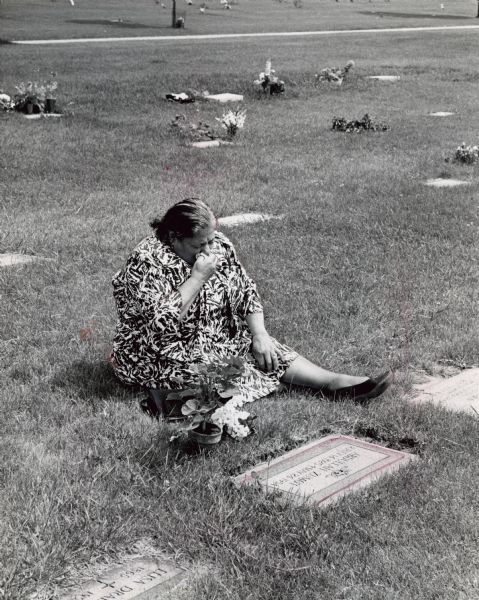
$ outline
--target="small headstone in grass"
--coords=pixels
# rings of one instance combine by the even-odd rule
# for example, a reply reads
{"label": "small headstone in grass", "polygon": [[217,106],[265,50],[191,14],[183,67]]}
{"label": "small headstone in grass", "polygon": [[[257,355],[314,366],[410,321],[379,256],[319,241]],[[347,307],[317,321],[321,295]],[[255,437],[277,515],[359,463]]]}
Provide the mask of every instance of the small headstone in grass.
{"label": "small headstone in grass", "polygon": [[203,141],[199,141],[193,142],[189,145],[192,147],[199,148],[206,148],[219,147],[221,143],[219,140],[207,140]]}
{"label": "small headstone in grass", "polygon": [[370,76],[367,78],[382,81],[395,82],[399,80],[400,80],[400,76],[392,75],[377,75],[373,76]]}
{"label": "small headstone in grass", "polygon": [[240,214],[223,217],[220,217],[218,220],[219,225],[228,227],[228,226],[232,227],[245,224],[250,224],[254,223],[261,222],[273,219],[280,219],[284,218],[284,215],[275,215],[255,213],[243,213],[245,214]]}
{"label": "small headstone in grass", "polygon": [[468,369],[452,377],[444,379],[439,379],[435,378],[423,385],[416,386],[416,390],[420,393],[410,400],[417,403],[429,401],[455,411],[464,411],[479,416],[479,368]]}
{"label": "small headstone in grass", "polygon": [[244,97],[242,96],[244,95],[229,93],[219,93],[221,94],[205,95],[204,97],[205,99],[222,103],[242,101]]}
{"label": "small headstone in grass", "polygon": [[462,185],[468,185],[469,183],[468,181],[460,180],[452,178],[435,178],[426,180],[426,185],[434,187],[454,187]]}
{"label": "small headstone in grass", "polygon": [[433,116],[442,117],[451,116],[455,114],[456,113],[445,111],[436,111],[438,112],[433,112],[429,113],[429,116]]}
{"label": "small headstone in grass", "polygon": [[27,119],[32,120],[36,120],[44,118],[57,118],[65,116],[61,113],[38,113],[36,114],[24,114],[23,116]]}
{"label": "small headstone in grass", "polygon": [[219,147],[220,145],[220,141],[218,140],[205,140],[207,141],[201,141],[193,142],[189,145],[192,147],[199,148],[204,148]]}
{"label": "small headstone in grass", "polygon": [[160,600],[186,576],[186,570],[178,566],[168,559],[148,558],[137,558],[119,567],[114,568],[102,573],[95,579],[87,582],[69,594],[63,596],[60,600],[112,600],[118,598],[125,600]]}
{"label": "small headstone in grass", "polygon": [[281,492],[283,496],[298,504],[305,503],[322,507],[359,488],[367,485],[382,475],[390,472],[416,458],[414,455],[373,444],[352,437],[340,435],[331,435],[295,449],[269,462],[261,464],[232,479],[237,486],[259,484],[265,490]]}
{"label": "small headstone in grass", "polygon": [[0,254],[0,267],[6,267],[18,265],[23,264],[27,264],[38,261],[46,261],[53,260],[33,255],[27,255],[16,253],[6,253],[4,254]]}

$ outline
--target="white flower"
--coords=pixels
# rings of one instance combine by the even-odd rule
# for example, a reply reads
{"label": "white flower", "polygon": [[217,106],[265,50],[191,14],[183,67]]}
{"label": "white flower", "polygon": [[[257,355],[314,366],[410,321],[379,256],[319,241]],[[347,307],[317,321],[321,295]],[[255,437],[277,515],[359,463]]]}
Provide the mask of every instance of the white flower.
{"label": "white flower", "polygon": [[232,136],[236,134],[238,130],[243,128],[245,123],[246,115],[246,110],[241,110],[233,111],[229,110],[229,111],[223,114],[221,118],[216,118],[226,130],[229,135]]}
{"label": "white flower", "polygon": [[249,417],[249,413],[238,409],[241,408],[246,399],[242,395],[235,396],[224,405],[216,410],[211,416],[211,421],[215,424],[221,427],[226,426],[226,430],[229,435],[237,440],[245,437],[250,433],[250,428],[240,422],[240,420],[245,420]]}

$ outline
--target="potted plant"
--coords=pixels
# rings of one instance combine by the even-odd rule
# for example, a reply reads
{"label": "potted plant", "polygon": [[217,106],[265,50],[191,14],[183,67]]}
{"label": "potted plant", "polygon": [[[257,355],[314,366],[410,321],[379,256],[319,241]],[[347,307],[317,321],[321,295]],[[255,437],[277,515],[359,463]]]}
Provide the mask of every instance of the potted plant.
{"label": "potted plant", "polygon": [[43,112],[43,103],[45,90],[43,86],[39,86],[34,82],[29,82],[26,84],[21,82],[16,88],[17,92],[14,97],[14,106],[15,110],[27,114],[37,114]]}
{"label": "potted plant", "polygon": [[[239,394],[239,390],[233,385],[245,371],[245,365],[244,360],[238,357],[223,358],[218,356],[213,356],[211,362],[194,366],[197,376],[195,384],[183,390],[171,392],[166,398],[167,401],[182,402],[181,413],[187,417],[187,423],[179,429],[179,432],[188,432],[189,436],[199,444],[207,446],[218,443],[221,439],[223,431],[223,426],[215,423],[214,413],[223,406],[235,396]],[[177,378],[175,383],[183,384],[182,380]]]}
{"label": "potted plant", "polygon": [[274,74],[276,70],[272,69],[272,64],[270,59],[268,59],[265,66],[265,70],[259,74],[258,79],[254,81],[254,84],[257,88],[262,90],[265,94],[269,92],[270,95],[272,95],[284,93],[285,89],[284,81],[280,79]]}
{"label": "potted plant", "polygon": [[56,96],[57,82],[49,80],[45,85],[45,100],[44,109],[45,113],[56,113]]}

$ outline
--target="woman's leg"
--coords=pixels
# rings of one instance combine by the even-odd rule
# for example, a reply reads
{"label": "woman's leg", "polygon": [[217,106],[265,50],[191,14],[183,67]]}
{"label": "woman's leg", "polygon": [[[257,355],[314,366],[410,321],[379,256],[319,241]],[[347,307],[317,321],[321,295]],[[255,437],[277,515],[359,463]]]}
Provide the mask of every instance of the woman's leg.
{"label": "woman's leg", "polygon": [[363,376],[352,376],[329,371],[318,366],[302,356],[298,356],[287,369],[281,379],[282,382],[314,389],[324,389],[330,391],[359,384],[369,379]]}

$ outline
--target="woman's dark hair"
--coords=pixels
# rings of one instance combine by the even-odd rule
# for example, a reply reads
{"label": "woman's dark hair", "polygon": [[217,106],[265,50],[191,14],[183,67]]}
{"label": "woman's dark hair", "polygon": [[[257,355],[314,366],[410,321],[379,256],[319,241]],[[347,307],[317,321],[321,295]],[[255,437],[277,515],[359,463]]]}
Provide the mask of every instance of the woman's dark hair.
{"label": "woman's dark hair", "polygon": [[157,218],[150,222],[151,227],[155,230],[156,237],[165,243],[171,243],[172,237],[181,239],[194,237],[200,231],[209,227],[212,221],[215,222],[215,217],[212,211],[207,204],[198,198],[187,198],[177,203],[170,208],[161,219]]}

